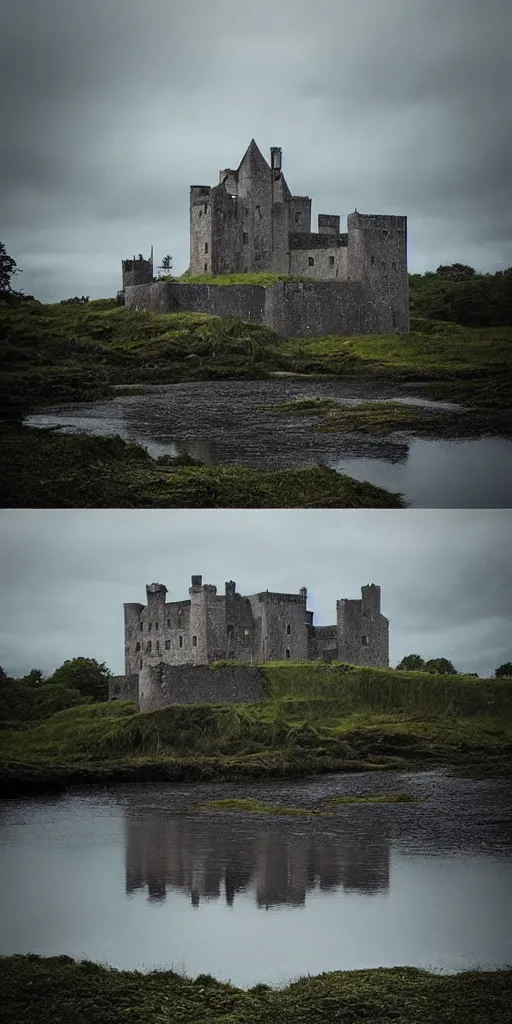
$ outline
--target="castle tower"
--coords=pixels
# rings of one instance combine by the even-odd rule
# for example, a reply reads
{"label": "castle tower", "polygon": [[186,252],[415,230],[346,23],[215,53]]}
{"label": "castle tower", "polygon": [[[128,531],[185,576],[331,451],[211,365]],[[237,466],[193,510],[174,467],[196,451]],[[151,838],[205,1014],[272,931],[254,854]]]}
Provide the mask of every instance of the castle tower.
{"label": "castle tower", "polygon": [[141,616],[144,606],[139,603],[124,603],[124,650],[125,672],[126,676],[134,675],[139,673],[141,666],[141,662],[142,636],[140,627],[141,625]]}
{"label": "castle tower", "polygon": [[361,600],[342,599],[337,601],[337,632],[338,660],[356,665],[389,668],[389,621],[380,613],[380,587],[372,584],[361,589],[362,596]]}
{"label": "castle tower", "polygon": [[352,280],[360,280],[366,285],[376,307],[380,307],[379,328],[384,333],[406,333],[410,331],[409,292],[407,265],[407,218],[402,216],[365,215],[354,212],[347,217],[348,239],[348,277]]}
{"label": "castle tower", "polygon": [[213,250],[212,210],[211,197],[212,189],[208,186],[191,186],[190,191],[190,270],[192,276],[217,272],[212,264]]}
{"label": "castle tower", "polygon": [[152,283],[153,279],[153,259],[146,260],[140,253],[138,258],[128,259],[122,261],[122,287],[123,291],[129,286]]}

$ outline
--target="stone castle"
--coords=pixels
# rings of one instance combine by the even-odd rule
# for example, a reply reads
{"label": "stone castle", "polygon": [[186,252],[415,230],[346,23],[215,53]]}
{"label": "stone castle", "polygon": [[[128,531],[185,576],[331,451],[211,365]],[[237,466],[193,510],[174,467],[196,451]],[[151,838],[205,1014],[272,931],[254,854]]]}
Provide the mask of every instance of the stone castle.
{"label": "stone castle", "polygon": [[[226,582],[224,594],[218,595],[215,585],[203,584],[201,576],[192,576],[188,600],[167,602],[167,587],[155,582],[146,587],[147,604],[124,604],[125,676],[112,678],[110,697],[137,697],[142,710],[158,707],[164,704],[258,700],[264,698],[257,666],[270,661],[305,661],[318,659],[385,668],[389,666],[389,622],[380,612],[380,587],[373,584],[363,587],[360,600],[342,599],[336,602],[336,625],[314,626],[313,613],[307,609],[307,591],[304,587],[296,594],[283,594],[266,591],[245,597],[237,592],[235,581]],[[237,661],[238,665],[212,670],[207,666],[222,660]]]}
{"label": "stone castle", "polygon": [[293,196],[282,172],[282,149],[273,146],[269,165],[253,139],[237,169],[222,169],[218,186],[195,185],[190,188],[190,276],[268,272],[305,279],[299,282],[281,281],[269,286],[189,284],[154,280],[152,259],[123,260],[123,290],[127,307],[163,312],[186,309],[222,316],[233,315],[254,323],[261,323],[286,336],[310,336],[405,332],[410,330],[407,260],[407,220],[406,216],[349,214],[346,233],[340,231],[340,216],[320,213],[317,232],[311,231],[311,199],[307,196]]}

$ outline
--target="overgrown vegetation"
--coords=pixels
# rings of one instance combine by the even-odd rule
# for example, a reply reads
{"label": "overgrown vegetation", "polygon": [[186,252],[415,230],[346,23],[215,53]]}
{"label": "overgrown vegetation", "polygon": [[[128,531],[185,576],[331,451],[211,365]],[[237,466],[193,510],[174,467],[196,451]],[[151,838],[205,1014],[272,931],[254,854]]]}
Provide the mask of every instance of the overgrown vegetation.
{"label": "overgrown vegetation", "polygon": [[122,700],[69,707],[40,722],[4,730],[0,735],[0,793],[7,795],[96,782],[231,780],[277,776],[299,777],[322,772],[440,765],[496,772],[512,770],[512,688],[508,680],[431,675],[423,672],[353,668],[348,672],[335,663],[266,663],[260,669],[267,697],[261,704],[177,705],[141,714],[134,702]]}
{"label": "overgrown vegetation", "polygon": [[0,957],[0,994],[3,1024],[69,1024],[70,1020],[85,1021],[89,1024],[119,1024],[128,1020],[134,1024],[207,1024],[333,1024],[337,1022],[380,1024],[389,1021],[406,1024],[509,1024],[512,995],[512,969],[489,971],[474,970],[451,975],[432,973],[413,967],[336,972],[301,978],[284,987],[273,989],[263,983],[245,991],[204,974],[192,979],[168,969],[148,973],[121,971],[88,961],[74,961],[70,956],[42,957],[35,955]]}
{"label": "overgrown vegetation", "polygon": [[120,438],[76,436],[4,423],[0,428],[0,504],[6,507],[64,508],[68,507],[177,508],[272,508],[295,507],[348,508],[397,508],[406,506],[403,497],[368,483],[358,481],[327,467],[318,467],[270,472],[239,466],[206,466],[186,457],[152,459],[143,447],[125,442]]}
{"label": "overgrown vegetation", "polygon": [[436,272],[409,275],[410,296],[411,310],[414,315],[455,322],[468,327],[486,327],[512,325],[512,267],[495,273],[478,273],[471,267],[459,263],[449,266],[439,266]]}

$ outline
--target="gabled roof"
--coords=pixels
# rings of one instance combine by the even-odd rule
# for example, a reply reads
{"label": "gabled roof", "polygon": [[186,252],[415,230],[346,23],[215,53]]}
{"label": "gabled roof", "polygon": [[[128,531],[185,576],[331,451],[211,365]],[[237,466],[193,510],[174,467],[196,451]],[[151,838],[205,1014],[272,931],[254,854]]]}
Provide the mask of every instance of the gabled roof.
{"label": "gabled roof", "polygon": [[270,166],[263,156],[254,139],[252,139],[237,169],[237,175],[240,171],[242,165],[246,164],[248,168],[249,172],[255,171],[259,168],[263,167],[267,170],[270,170]]}

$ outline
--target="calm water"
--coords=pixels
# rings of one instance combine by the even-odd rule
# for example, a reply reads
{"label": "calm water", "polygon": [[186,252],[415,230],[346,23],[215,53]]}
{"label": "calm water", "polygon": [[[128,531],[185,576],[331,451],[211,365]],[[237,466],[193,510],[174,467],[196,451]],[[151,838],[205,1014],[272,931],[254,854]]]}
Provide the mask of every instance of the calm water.
{"label": "calm water", "polygon": [[[332,970],[407,964],[455,971],[478,965],[492,967],[512,962],[512,821],[510,781],[449,779],[437,772],[324,777],[310,782],[240,786],[125,787],[109,791],[78,791],[59,798],[1,802],[0,887],[2,925],[0,953],[33,952],[84,957],[129,969],[172,965],[194,976],[201,971],[246,987],[259,981],[276,984],[297,975]],[[339,806],[332,818],[258,816],[194,811],[194,804],[225,796],[253,796],[271,802],[311,808],[327,795],[404,790],[424,797],[423,804]]]}
{"label": "calm water", "polygon": [[278,403],[305,396],[329,397],[350,405],[373,399],[396,400],[437,409],[440,417],[453,405],[428,402],[400,385],[359,383],[355,381],[306,381],[295,378],[264,381],[187,382],[182,384],[151,387],[149,395],[117,398],[109,401],[52,407],[26,420],[33,426],[61,426],[64,430],[108,435],[119,434],[123,439],[143,444],[153,456],[186,452],[208,464],[241,464],[260,469],[275,469],[324,464],[355,477],[404,494],[412,507],[512,507],[512,440],[496,437],[477,440],[414,439],[399,433],[383,438],[311,432],[314,420],[259,413],[257,406]]}

